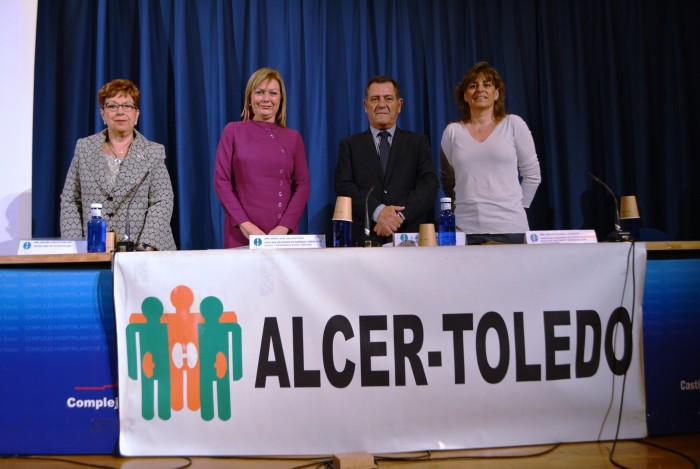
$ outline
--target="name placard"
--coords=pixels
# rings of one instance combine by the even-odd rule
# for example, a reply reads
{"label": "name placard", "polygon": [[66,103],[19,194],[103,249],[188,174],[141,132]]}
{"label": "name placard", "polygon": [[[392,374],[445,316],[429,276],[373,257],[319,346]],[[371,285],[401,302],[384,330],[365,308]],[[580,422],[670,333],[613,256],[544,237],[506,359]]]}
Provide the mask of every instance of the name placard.
{"label": "name placard", "polygon": [[38,255],[61,254],[69,254],[82,253],[86,252],[86,241],[54,239],[38,239],[36,240],[30,239],[28,240],[20,240],[17,253],[19,255]]}
{"label": "name placard", "polygon": [[395,233],[393,236],[393,246],[418,246],[419,237],[419,233],[415,232],[416,233]]}
{"label": "name placard", "polygon": [[[393,246],[418,246],[419,237],[419,233],[395,233],[393,236]],[[459,231],[455,232],[456,238],[456,245],[461,246],[466,245],[466,233]]]}
{"label": "name placard", "polygon": [[550,244],[573,243],[597,243],[597,238],[594,230],[548,230],[544,231],[526,231],[526,244]]}
{"label": "name placard", "polygon": [[250,249],[272,249],[303,248],[325,248],[326,244],[325,235],[254,235],[249,238],[250,243],[249,245]]}

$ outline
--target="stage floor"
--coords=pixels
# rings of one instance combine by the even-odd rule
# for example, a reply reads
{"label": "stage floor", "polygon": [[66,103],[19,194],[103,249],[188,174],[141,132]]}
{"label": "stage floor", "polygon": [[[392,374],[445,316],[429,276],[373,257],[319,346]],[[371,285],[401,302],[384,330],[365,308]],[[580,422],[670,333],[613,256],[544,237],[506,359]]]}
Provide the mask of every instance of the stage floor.
{"label": "stage floor", "polygon": [[[377,468],[419,468],[452,469],[465,467],[474,468],[531,468],[544,469],[553,468],[612,468],[609,458],[612,442],[572,443],[557,446],[536,446],[460,451],[441,451],[431,453],[413,453],[382,455],[374,455]],[[1,468],[65,468],[86,467],[148,469],[172,469],[188,467],[199,469],[233,468],[240,469],[268,468],[273,469],[310,468],[321,468],[332,462],[332,456],[313,458],[261,458],[215,458],[197,457],[189,459],[176,457],[150,458],[123,458],[103,455],[85,456],[39,456],[3,457],[0,461]],[[647,468],[680,469],[697,467],[700,462],[700,434],[690,434],[647,438],[640,442],[628,440],[618,442],[615,447],[615,462],[621,466],[637,469]]]}

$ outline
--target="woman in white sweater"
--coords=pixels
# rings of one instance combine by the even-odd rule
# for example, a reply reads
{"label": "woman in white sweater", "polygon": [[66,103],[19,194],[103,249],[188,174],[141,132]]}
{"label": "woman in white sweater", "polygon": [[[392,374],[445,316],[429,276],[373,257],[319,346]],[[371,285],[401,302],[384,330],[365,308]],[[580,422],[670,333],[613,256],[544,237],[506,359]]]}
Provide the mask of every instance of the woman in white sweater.
{"label": "woman in white sweater", "polygon": [[524,242],[524,233],[530,229],[525,210],[530,206],[541,180],[539,163],[531,133],[523,119],[515,115],[507,114],[505,108],[505,86],[497,71],[486,62],[479,62],[465,74],[456,89],[456,96],[462,115],[461,120],[448,125],[443,134],[441,144],[441,181],[446,195],[453,198],[457,228],[467,234],[467,244],[481,244],[490,242],[515,244]]}

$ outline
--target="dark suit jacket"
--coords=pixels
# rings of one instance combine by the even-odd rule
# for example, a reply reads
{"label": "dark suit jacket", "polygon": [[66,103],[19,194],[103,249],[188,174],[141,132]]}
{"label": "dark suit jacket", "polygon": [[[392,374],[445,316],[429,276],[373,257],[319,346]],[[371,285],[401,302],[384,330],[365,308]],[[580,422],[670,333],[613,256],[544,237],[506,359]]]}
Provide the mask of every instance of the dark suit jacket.
{"label": "dark suit jacket", "polygon": [[347,196],[352,198],[353,224],[353,243],[357,245],[364,243],[365,199],[369,190],[373,188],[368,200],[368,208],[371,226],[373,228],[372,214],[379,204],[405,206],[403,213],[405,220],[399,232],[418,232],[420,223],[435,222],[428,218],[430,210],[433,206],[439,185],[436,171],[431,155],[429,142],[426,136],[401,130],[397,127],[391,143],[391,149],[386,174],[383,175],[381,165],[373,138],[370,130],[342,139],[339,146],[339,156],[335,174],[335,187],[337,196]]}

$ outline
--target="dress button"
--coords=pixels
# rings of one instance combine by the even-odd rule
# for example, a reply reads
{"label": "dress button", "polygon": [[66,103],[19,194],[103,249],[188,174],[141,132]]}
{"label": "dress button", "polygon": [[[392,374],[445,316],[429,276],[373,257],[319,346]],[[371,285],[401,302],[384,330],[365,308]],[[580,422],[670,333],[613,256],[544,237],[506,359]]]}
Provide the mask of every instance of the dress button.
{"label": "dress button", "polygon": [[282,214],[281,216],[281,214],[277,214],[277,218],[280,219],[281,219]]}
{"label": "dress button", "polygon": [[280,180],[279,184],[282,185],[283,185],[284,181],[283,183],[283,180]]}
{"label": "dress button", "polygon": [[281,168],[279,172],[281,173],[279,174],[281,174],[285,173],[284,172],[283,168],[282,170]]}
{"label": "dress button", "polygon": [[282,197],[281,196],[283,195],[282,192],[278,192],[278,196]]}
{"label": "dress button", "polygon": [[388,190],[384,189],[383,192],[385,194],[389,193],[388,192]]}
{"label": "dress button", "polygon": [[284,155],[285,151],[284,149],[283,149],[281,149],[281,153],[283,153]]}
{"label": "dress button", "polygon": [[282,207],[282,203],[280,201],[278,204],[278,207],[282,208],[280,207]]}

